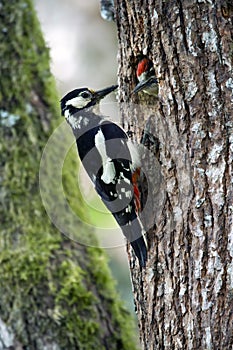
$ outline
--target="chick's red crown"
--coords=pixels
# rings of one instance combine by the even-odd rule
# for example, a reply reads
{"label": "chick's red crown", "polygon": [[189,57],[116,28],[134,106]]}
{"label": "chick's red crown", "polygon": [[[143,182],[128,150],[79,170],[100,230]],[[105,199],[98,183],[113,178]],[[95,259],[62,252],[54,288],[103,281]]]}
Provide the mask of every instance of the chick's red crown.
{"label": "chick's red crown", "polygon": [[142,73],[149,72],[149,71],[151,67],[150,68],[150,63],[149,59],[145,58],[144,58],[138,63],[137,70],[137,77],[139,77]]}

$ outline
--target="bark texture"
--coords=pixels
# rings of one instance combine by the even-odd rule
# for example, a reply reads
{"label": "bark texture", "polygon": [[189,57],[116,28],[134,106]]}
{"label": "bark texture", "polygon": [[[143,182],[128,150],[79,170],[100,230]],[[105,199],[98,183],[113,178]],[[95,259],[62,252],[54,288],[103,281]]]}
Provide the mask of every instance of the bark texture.
{"label": "bark texture", "polygon": [[[232,131],[233,123],[233,80],[232,76],[233,52],[233,7],[231,1],[167,1],[149,0],[139,1],[116,0],[116,20],[118,29],[119,51],[119,68],[120,102],[123,103],[124,125],[136,132],[137,137],[145,127],[150,130],[158,141],[158,151],[155,156],[160,166],[162,180],[161,194],[165,199],[152,228],[148,233],[149,259],[146,269],[141,272],[135,265],[135,261],[130,254],[132,281],[143,349],[232,349],[233,343],[233,202],[232,179],[233,141]],[[129,95],[136,83],[136,56],[141,53],[145,54],[153,61],[157,77],[161,78],[158,98],[148,97],[143,93],[138,96]]]}
{"label": "bark texture", "polygon": [[[50,350],[69,349],[135,349],[132,320],[119,299],[107,265],[105,254],[97,245],[92,232],[84,226],[81,219],[85,217],[86,208],[77,189],[77,153],[69,153],[64,162],[62,182],[67,201],[72,204],[72,208],[80,219],[75,228],[77,237],[85,237],[85,244],[79,245],[74,243],[59,232],[51,223],[42,205],[39,189],[39,166],[43,150],[60,114],[59,107],[59,99],[49,67],[49,53],[45,45],[31,0],[1,1],[0,26],[0,60],[1,64],[0,95],[0,212],[1,224],[0,257],[0,350],[11,349]],[[49,167],[57,163],[67,141],[67,135],[63,135],[52,150],[52,154],[44,170],[48,174],[45,186],[55,207],[59,206],[59,195],[56,191],[56,182],[49,174]],[[65,209],[61,214],[66,221]],[[74,222],[69,221],[69,225],[74,228]]]}

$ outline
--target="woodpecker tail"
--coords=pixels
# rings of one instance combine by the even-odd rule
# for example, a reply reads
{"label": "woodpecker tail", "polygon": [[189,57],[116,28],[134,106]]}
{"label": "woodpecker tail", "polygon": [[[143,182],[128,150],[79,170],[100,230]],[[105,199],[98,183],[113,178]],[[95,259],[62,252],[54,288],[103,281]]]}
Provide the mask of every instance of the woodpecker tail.
{"label": "woodpecker tail", "polygon": [[139,261],[140,267],[145,267],[147,259],[147,249],[143,236],[141,236],[135,240],[131,242],[130,243]]}
{"label": "woodpecker tail", "polygon": [[[133,249],[135,253],[135,254],[139,261],[140,267],[145,267],[147,259],[147,248],[143,235],[144,230],[143,229],[142,224],[139,218],[135,216],[137,215],[134,211],[134,219],[124,226],[122,224],[121,228],[124,235],[130,243],[130,244]],[[115,215],[115,217],[119,224],[119,217]],[[125,219],[126,215],[122,217]]]}

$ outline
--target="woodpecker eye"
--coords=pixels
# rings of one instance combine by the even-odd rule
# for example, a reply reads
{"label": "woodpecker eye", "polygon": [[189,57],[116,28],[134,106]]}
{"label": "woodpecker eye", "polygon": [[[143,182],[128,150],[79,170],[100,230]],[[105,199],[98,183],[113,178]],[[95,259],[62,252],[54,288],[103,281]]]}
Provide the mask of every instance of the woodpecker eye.
{"label": "woodpecker eye", "polygon": [[81,95],[81,97],[86,98],[84,99],[89,98],[91,97],[91,94],[88,92],[83,92],[79,95]]}

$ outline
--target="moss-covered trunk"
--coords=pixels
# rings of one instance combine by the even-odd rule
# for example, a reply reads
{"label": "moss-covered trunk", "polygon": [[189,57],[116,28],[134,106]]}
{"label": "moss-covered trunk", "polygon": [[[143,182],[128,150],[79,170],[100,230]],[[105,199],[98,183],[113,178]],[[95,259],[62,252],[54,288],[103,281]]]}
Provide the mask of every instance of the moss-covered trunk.
{"label": "moss-covered trunk", "polygon": [[[0,165],[0,212],[1,222],[0,257],[0,349],[11,347],[29,349],[112,349],[134,349],[130,318],[118,298],[106,262],[106,258],[102,250],[96,247],[75,244],[59,232],[51,223],[43,207],[39,192],[39,166],[43,149],[55,123],[51,120],[58,120],[60,113],[55,85],[49,69],[49,52],[45,45],[31,1],[1,1],[0,44],[1,77],[0,82],[0,148],[1,152]],[[67,192],[67,196],[77,214],[83,218],[83,204],[77,189],[73,191],[76,186],[76,166],[71,154],[66,161],[66,170],[63,174],[63,184]],[[95,246],[93,235],[79,220],[76,230],[78,235],[86,235],[85,242]],[[54,150],[52,161],[59,159],[60,151],[64,140]],[[48,175],[46,185],[49,192],[55,184]]]}

